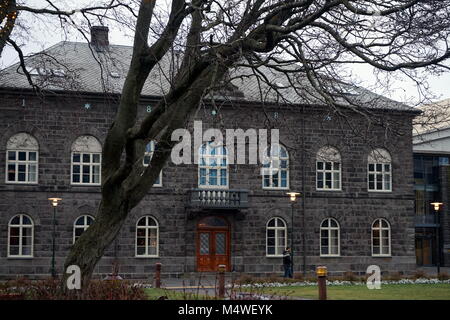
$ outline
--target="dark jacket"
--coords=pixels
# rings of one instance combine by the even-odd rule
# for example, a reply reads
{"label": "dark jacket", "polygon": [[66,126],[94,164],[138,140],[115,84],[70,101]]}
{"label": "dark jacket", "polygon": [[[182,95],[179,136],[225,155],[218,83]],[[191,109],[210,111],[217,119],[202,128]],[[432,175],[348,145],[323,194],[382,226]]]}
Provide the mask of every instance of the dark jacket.
{"label": "dark jacket", "polygon": [[291,253],[285,250],[283,253],[283,264],[286,265],[290,265],[291,263]]}

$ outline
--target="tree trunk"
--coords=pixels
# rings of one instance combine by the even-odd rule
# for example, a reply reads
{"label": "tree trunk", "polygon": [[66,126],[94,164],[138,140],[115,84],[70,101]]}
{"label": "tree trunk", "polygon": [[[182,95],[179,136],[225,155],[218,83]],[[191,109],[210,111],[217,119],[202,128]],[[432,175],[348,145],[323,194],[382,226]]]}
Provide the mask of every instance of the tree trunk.
{"label": "tree trunk", "polygon": [[70,275],[65,273],[68,267],[72,265],[78,266],[81,271],[81,290],[83,291],[87,289],[93,272],[96,265],[103,255],[105,251],[116,237],[120,231],[129,212],[128,201],[124,199],[120,194],[116,197],[108,200],[103,199],[99,206],[95,222],[84,232],[82,237],[78,238],[68,255],[65,261],[62,279],[62,284],[63,292],[67,293],[67,280]]}

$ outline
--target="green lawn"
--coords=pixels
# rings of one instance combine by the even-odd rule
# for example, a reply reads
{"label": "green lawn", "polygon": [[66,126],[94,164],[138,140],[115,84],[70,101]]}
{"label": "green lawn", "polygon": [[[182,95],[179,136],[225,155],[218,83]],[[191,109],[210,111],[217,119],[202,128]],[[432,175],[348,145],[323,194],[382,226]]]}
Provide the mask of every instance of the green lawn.
{"label": "green lawn", "polygon": [[211,297],[209,297],[195,293],[179,291],[177,290],[173,290],[161,289],[152,288],[148,289],[145,289],[147,295],[150,300],[155,300],[163,296],[167,297],[167,299],[172,300],[200,300],[211,299]]}
{"label": "green lawn", "polygon": [[[362,285],[354,286],[327,286],[327,294],[329,300],[450,300],[450,284],[409,284],[399,285],[382,285],[380,289],[369,290],[366,286]],[[313,299],[318,299],[318,290],[317,286],[307,286],[305,287],[291,286],[290,287],[255,289],[248,289],[245,291],[251,291],[256,293],[267,294],[270,296],[282,296],[299,297]]]}

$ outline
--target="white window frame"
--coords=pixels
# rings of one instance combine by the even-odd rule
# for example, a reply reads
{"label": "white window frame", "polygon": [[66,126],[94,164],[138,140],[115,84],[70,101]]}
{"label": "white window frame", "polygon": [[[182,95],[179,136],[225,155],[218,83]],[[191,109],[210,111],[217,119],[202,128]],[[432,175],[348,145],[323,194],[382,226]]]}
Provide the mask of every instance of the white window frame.
{"label": "white window frame", "polygon": [[[375,257],[391,257],[392,254],[391,249],[391,227],[390,222],[383,218],[378,218],[373,221],[373,222],[371,226],[371,242],[372,256]],[[378,230],[379,232],[380,249],[380,253],[375,255],[374,250],[374,230]],[[383,253],[383,240],[382,231],[387,229],[388,233],[388,253]],[[373,227],[378,220],[380,224],[380,227],[378,228]],[[383,222],[387,223],[387,227],[383,227]]]}
{"label": "white window frame", "polygon": [[[7,255],[8,258],[33,258],[34,254],[34,224],[33,219],[29,216],[25,214],[17,214],[11,218],[8,224]],[[11,228],[19,228],[19,255],[12,255],[10,251],[11,247],[10,241],[11,235]],[[27,228],[31,229],[31,243],[30,248],[31,246],[30,254],[26,255],[22,254],[23,252],[23,228]],[[23,217],[25,216],[31,221],[31,225],[27,224],[23,224]],[[19,217],[19,224],[12,224],[12,221],[17,217]]]}
{"label": "white window frame", "polygon": [[[316,191],[342,191],[342,165],[341,156],[338,150],[333,147],[322,147],[317,154],[316,163]],[[326,176],[327,172],[331,174],[331,188],[326,188]],[[318,180],[319,174],[323,174],[323,187],[319,188],[318,184]],[[336,181],[334,176],[337,172],[339,175],[339,187],[337,188],[334,187]],[[326,169],[327,162],[331,164],[331,169]],[[322,163],[324,169],[319,169],[319,163]],[[334,169],[336,163],[339,165],[339,170]]]}
{"label": "white window frame", "polygon": [[[384,149],[375,149],[371,151],[368,157],[367,172],[367,187],[369,192],[392,192],[392,160],[390,155],[388,151]],[[377,189],[377,176],[381,174],[382,178],[382,189]],[[369,178],[371,174],[374,175],[374,189],[370,189],[370,178]],[[390,176],[389,177],[389,189],[385,189],[386,175]],[[377,165],[382,165],[382,171],[377,171]],[[370,171],[370,165],[374,165],[374,171]],[[389,165],[389,172],[385,170],[385,165]]]}
{"label": "white window frame", "polygon": [[[101,173],[102,153],[101,144],[95,137],[91,136],[81,136],[76,139],[72,146],[71,157],[71,170],[70,179],[71,185],[80,186],[100,186],[102,177]],[[80,182],[73,182],[74,173],[73,169],[75,165],[80,166]],[[88,165],[89,169],[89,182],[83,182],[83,167]],[[93,168],[98,166],[99,170],[99,182],[93,182]],[[74,155],[79,153],[80,157],[80,162],[74,162]],[[89,155],[89,162],[83,162],[83,155]],[[93,162],[94,155],[99,155],[99,162]],[[87,139],[84,145],[82,139]]]}
{"label": "white window frame", "polygon": [[[289,176],[290,172],[289,167],[289,154],[284,146],[280,145],[273,145],[265,151],[270,150],[270,152],[264,152],[268,160],[264,160],[270,163],[268,167],[264,167],[261,169],[262,183],[262,189],[269,190],[289,190],[290,181]],[[281,187],[281,172],[286,170],[286,187]],[[273,186],[273,172],[277,171],[276,176],[277,174],[278,182],[279,186]],[[280,149],[278,149],[277,155],[273,155],[272,147],[276,147]],[[286,168],[281,168],[281,161],[286,161],[287,165]],[[269,186],[265,186],[265,179],[267,175],[269,178]],[[281,157],[281,150],[283,150],[287,157]],[[268,170],[268,174],[266,174]]]}
{"label": "white window frame", "polygon": [[[5,184],[31,184],[33,185],[38,184],[39,170],[39,146],[37,141],[34,137],[27,133],[19,133],[14,135],[9,139],[7,143],[6,153]],[[18,177],[19,173],[18,168],[19,165],[25,165],[25,181],[18,181]],[[36,169],[35,174],[35,181],[29,181],[29,169],[31,165],[35,165]],[[9,180],[9,176],[8,169],[9,165],[15,165],[15,176],[14,180]],[[19,152],[26,152],[26,160],[19,160]],[[14,151],[16,160],[9,160],[9,153]],[[36,160],[29,160],[30,152],[36,153]]]}
{"label": "white window frame", "polygon": [[[88,217],[92,219],[92,223],[93,221],[94,223],[95,219],[93,216],[89,215],[83,215],[76,218],[73,224],[73,245],[76,241],[76,229],[83,229],[83,233],[88,229],[90,225],[88,224],[87,223],[87,219]],[[81,225],[77,225],[76,222],[83,217],[83,224]]]}
{"label": "white window frame", "polygon": [[[144,168],[147,167],[148,167],[149,163],[145,163],[146,156],[147,157],[149,157],[149,162],[150,162],[153,156],[155,148],[155,141],[152,140],[146,145],[144,154],[143,163]],[[159,183],[155,183],[154,182],[153,187],[162,187],[162,169],[159,174]],[[150,145],[149,149],[151,150],[149,152],[147,148],[149,146]]]}
{"label": "white window frame", "polygon": [[[208,145],[212,142],[202,145],[199,150],[198,179],[198,187],[202,189],[228,189],[230,182],[229,180],[228,151],[225,146],[221,146],[211,147]],[[217,185],[211,185],[209,182],[210,173],[209,175],[210,170],[217,170]],[[222,185],[220,184],[222,176],[221,175],[221,170],[226,170],[226,179],[227,185]],[[202,168],[206,170],[206,184],[202,185],[201,183],[201,172]],[[210,165],[210,159],[215,159],[219,165],[213,166]],[[212,155],[211,154],[213,149],[220,151],[219,154]],[[202,149],[206,144],[206,151],[203,155]],[[225,159],[226,165],[222,165],[222,159]],[[202,159],[205,158],[205,165],[202,164]],[[222,153],[225,151],[225,154]]]}
{"label": "white window frame", "polygon": [[[320,256],[323,257],[339,257],[340,255],[340,225],[338,221],[336,219],[332,218],[326,218],[321,222],[320,227],[320,247],[319,245],[320,252]],[[328,249],[326,254],[322,253],[322,232],[323,230],[327,231],[328,235]],[[331,239],[332,239],[336,238],[331,236],[333,231],[337,231],[337,254],[334,254],[330,253],[331,249]],[[332,227],[330,221],[334,221],[336,223],[337,227]],[[326,221],[328,225],[324,227],[323,225]]]}
{"label": "white window frame", "polygon": [[[288,241],[287,236],[287,226],[286,222],[283,218],[279,217],[274,217],[270,219],[269,219],[266,224],[266,257],[282,257],[284,252],[278,253],[277,251],[280,246],[278,242],[278,232],[283,232],[284,230],[284,240],[283,251],[284,251],[287,246]],[[275,254],[269,254],[268,251],[268,231],[270,230],[274,230],[275,234]],[[269,223],[273,220],[275,220],[275,226],[273,227],[269,227]],[[283,221],[281,222],[285,225],[283,226],[278,226],[278,221]]]}
{"label": "white window frame", "polygon": [[[135,257],[138,258],[158,258],[159,256],[159,225],[158,220],[151,216],[143,216],[138,219],[136,223],[135,238]],[[156,254],[152,255],[148,254],[149,250],[149,245],[148,240],[149,230],[152,229],[156,229]],[[138,254],[138,247],[137,243],[138,235],[138,229],[145,229],[145,254]],[[141,220],[142,219],[146,219],[146,223],[145,226],[138,226],[138,224]],[[152,219],[156,224],[156,226],[150,226],[148,223],[148,219]]]}

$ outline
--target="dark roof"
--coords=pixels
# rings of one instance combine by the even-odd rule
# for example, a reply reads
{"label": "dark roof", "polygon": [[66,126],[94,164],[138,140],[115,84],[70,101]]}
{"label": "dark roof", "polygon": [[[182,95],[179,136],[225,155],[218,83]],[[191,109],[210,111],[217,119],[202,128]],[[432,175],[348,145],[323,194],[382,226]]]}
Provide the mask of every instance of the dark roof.
{"label": "dark roof", "polygon": [[[32,74],[33,81],[42,89],[50,91],[74,91],[98,93],[120,93],[125,79],[132,53],[132,46],[109,45],[109,51],[97,52],[87,43],[73,42],[61,42],[25,60],[27,67]],[[263,66],[259,70],[270,82],[278,87],[277,91],[258,79],[250,68],[240,67],[230,72],[229,76],[232,84],[221,98],[252,102],[308,104],[324,105],[323,99],[302,76],[297,79],[301,93],[292,88],[285,74]],[[162,96],[170,90],[170,76],[181,61],[177,54],[165,56],[153,70],[147,80],[142,92],[142,96]],[[347,85],[342,85],[339,90],[345,89],[347,100],[367,108],[406,111],[415,111],[414,108],[379,95],[359,87]],[[19,63],[0,71],[0,87],[7,88],[31,88],[19,65]]]}

